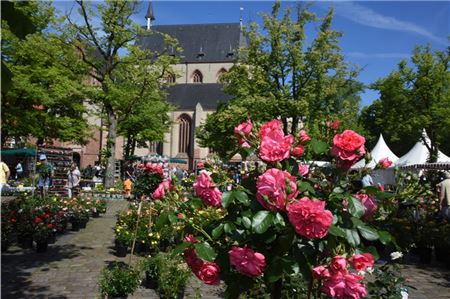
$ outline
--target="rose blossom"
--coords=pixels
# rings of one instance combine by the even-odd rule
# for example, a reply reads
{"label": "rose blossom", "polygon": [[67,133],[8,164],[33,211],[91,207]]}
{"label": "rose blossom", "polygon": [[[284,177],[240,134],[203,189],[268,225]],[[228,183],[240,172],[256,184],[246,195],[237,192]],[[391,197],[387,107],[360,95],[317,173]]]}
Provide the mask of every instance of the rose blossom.
{"label": "rose blossom", "polygon": [[332,223],[333,217],[332,213],[325,209],[325,202],[319,200],[315,201],[311,200],[307,197],[303,197],[303,198],[287,205],[288,217],[296,232],[300,235],[310,239],[313,238],[323,238],[328,232],[328,230]]}
{"label": "rose blossom", "polygon": [[194,243],[198,243],[198,241],[192,234],[188,234],[184,237],[184,241],[187,242]]}
{"label": "rose blossom", "polygon": [[256,197],[259,203],[265,208],[272,211],[281,210],[285,210],[286,205],[289,200],[293,200],[298,194],[296,182],[296,178],[288,173],[287,171],[283,171],[276,168],[271,168],[265,172],[265,173],[258,177],[256,185],[257,189]]}
{"label": "rose blossom", "polygon": [[333,274],[339,272],[343,273],[341,274],[345,274],[348,272],[346,267],[347,265],[346,259],[344,257],[340,256],[334,256],[330,265],[330,268]]}
{"label": "rose blossom", "polygon": [[265,268],[266,264],[264,255],[260,253],[254,251],[250,248],[233,246],[229,252],[230,264],[235,267],[238,272],[247,276],[252,277],[256,277],[261,275]]}
{"label": "rose blossom", "polygon": [[309,173],[309,165],[305,164],[300,164],[298,165],[299,169],[299,173],[302,177],[306,177]]}
{"label": "rose blossom", "polygon": [[219,275],[220,271],[220,267],[215,263],[211,262],[202,262],[202,263],[194,272],[195,275],[206,284],[213,285],[217,285],[220,283],[220,279]]}
{"label": "rose blossom", "polygon": [[306,130],[302,129],[301,131],[300,129],[299,135],[300,141],[303,143],[312,139],[311,138],[307,133]]}
{"label": "rose blossom", "polygon": [[304,146],[300,145],[297,145],[297,146],[293,148],[291,152],[292,152],[292,155],[296,157],[300,157],[302,154],[303,156],[303,154],[305,150]]}
{"label": "rose blossom", "polygon": [[290,149],[294,141],[294,137],[290,134],[285,136],[282,130],[276,130],[270,132],[263,136],[260,146],[259,151],[259,157],[263,160],[267,162],[272,162],[281,161],[290,157]]}
{"label": "rose blossom", "polygon": [[377,207],[376,200],[368,195],[364,193],[359,192],[355,194],[355,197],[361,201],[365,208],[365,213],[363,217],[364,220],[368,220],[372,218],[375,213],[377,209]]}
{"label": "rose blossom", "polygon": [[318,266],[312,269],[314,279],[321,279],[328,278],[330,277],[330,273],[328,269],[321,265],[322,266]]}
{"label": "rose blossom", "polygon": [[334,130],[338,130],[340,125],[340,121],[338,120],[333,120],[335,121],[328,122],[327,125]]}
{"label": "rose blossom", "polygon": [[322,291],[331,297],[338,299],[347,299],[345,298],[359,299],[367,296],[367,292],[364,285],[360,282],[363,278],[353,273],[343,274],[339,272],[330,278],[324,281]]}
{"label": "rose blossom", "polygon": [[365,138],[355,132],[351,130],[345,130],[342,134],[338,134],[334,136],[333,141],[333,146],[331,149],[331,153],[342,161],[340,162],[347,167],[349,167],[359,158],[365,154],[365,150],[364,146],[365,142]]}
{"label": "rose blossom", "polygon": [[281,125],[282,127],[282,122],[279,120],[277,120],[275,119],[269,122],[268,122],[261,126],[260,130],[258,135],[260,139],[261,139],[268,134],[273,131],[282,131]]}
{"label": "rose blossom", "polygon": [[205,172],[201,172],[196,181],[193,185],[196,195],[199,196],[206,205],[210,205],[215,207],[221,205],[221,198],[222,194],[218,188],[216,188],[214,183],[209,175]]}
{"label": "rose blossom", "polygon": [[374,259],[372,255],[369,253],[364,253],[362,254],[357,254],[349,258],[349,262],[351,263],[353,268],[358,271],[363,271],[367,268],[369,267],[373,267],[374,263]]}
{"label": "rose blossom", "polygon": [[378,163],[379,167],[383,169],[386,169],[390,167],[393,163],[393,162],[389,160],[389,158],[385,157],[387,158],[380,159]]}
{"label": "rose blossom", "polygon": [[191,269],[194,273],[198,271],[198,269],[202,266],[203,262],[202,260],[198,258],[194,249],[195,248],[186,248],[184,252],[184,258],[186,262]]}
{"label": "rose blossom", "polygon": [[234,132],[235,136],[240,137],[247,136],[251,133],[253,126],[252,122],[249,120],[240,124],[236,127],[234,128]]}
{"label": "rose blossom", "polygon": [[165,190],[169,190],[173,188],[171,180],[164,180],[164,181],[160,183],[156,189],[152,194],[153,199],[161,199],[163,198],[165,194]]}
{"label": "rose blossom", "polygon": [[243,148],[250,148],[251,146],[244,138],[240,137],[239,139],[238,137],[238,144]]}

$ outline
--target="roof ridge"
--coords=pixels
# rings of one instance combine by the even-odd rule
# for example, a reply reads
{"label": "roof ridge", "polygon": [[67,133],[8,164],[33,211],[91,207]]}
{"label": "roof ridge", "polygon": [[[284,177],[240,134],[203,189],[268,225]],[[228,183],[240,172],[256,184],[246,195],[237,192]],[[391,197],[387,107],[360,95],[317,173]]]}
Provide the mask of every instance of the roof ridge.
{"label": "roof ridge", "polygon": [[160,26],[169,27],[186,26],[202,26],[219,25],[235,25],[240,26],[239,22],[230,22],[226,23],[205,23],[187,24],[174,24],[158,25],[154,25],[151,27],[162,27]]}

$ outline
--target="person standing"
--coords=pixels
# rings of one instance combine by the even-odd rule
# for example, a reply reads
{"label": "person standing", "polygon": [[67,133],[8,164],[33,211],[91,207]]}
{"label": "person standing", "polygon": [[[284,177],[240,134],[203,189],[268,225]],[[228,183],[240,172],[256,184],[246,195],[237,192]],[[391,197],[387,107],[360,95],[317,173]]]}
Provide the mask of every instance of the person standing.
{"label": "person standing", "polygon": [[6,185],[8,179],[10,175],[10,171],[7,165],[7,164],[2,161],[0,161],[0,192],[3,188],[5,184]]}
{"label": "person standing", "polygon": [[444,176],[444,180],[442,181],[437,185],[439,192],[440,212],[443,217],[450,221],[450,172],[445,172]]}
{"label": "person standing", "polygon": [[68,176],[67,186],[68,192],[68,197],[71,198],[76,192],[79,187],[79,186],[81,175],[76,163],[72,163],[70,169],[67,174]]}
{"label": "person standing", "polygon": [[364,176],[363,176],[361,180],[362,185],[363,189],[364,187],[373,186],[374,184],[373,180],[370,174],[368,173],[370,172],[366,172]]}
{"label": "person standing", "polygon": [[38,162],[37,169],[39,176],[38,187],[40,192],[40,196],[42,200],[46,195],[47,195],[49,187],[51,186],[51,181],[54,174],[54,169],[52,164],[48,162],[45,154],[41,154],[39,158],[40,161]]}
{"label": "person standing", "polygon": [[15,179],[17,180],[22,178],[23,176],[23,170],[22,161],[19,160],[16,166],[15,167],[16,174],[15,175]]}

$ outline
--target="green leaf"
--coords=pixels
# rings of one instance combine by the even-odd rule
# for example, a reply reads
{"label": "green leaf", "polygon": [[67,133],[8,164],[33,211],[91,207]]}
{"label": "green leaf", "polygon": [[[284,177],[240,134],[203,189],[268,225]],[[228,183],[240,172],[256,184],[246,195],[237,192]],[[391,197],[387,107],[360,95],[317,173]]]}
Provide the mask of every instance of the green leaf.
{"label": "green leaf", "polygon": [[343,190],[342,188],[338,186],[337,188],[336,186],[333,190],[334,193],[336,193],[340,194],[344,192],[344,188]]}
{"label": "green leaf", "polygon": [[176,216],[173,214],[169,214],[168,217],[169,220],[172,224],[177,222],[178,220],[177,216]]}
{"label": "green leaf", "polygon": [[259,234],[261,234],[265,232],[273,223],[273,214],[269,211],[258,211],[254,216],[252,222],[252,227],[255,232]]}
{"label": "green leaf", "polygon": [[231,204],[234,199],[233,192],[224,192],[222,195],[222,206],[226,208]]}
{"label": "green leaf", "polygon": [[244,216],[242,218],[242,223],[245,228],[249,229],[251,226],[251,221],[248,217]]}
{"label": "green leaf", "polygon": [[215,240],[216,239],[221,236],[223,232],[224,225],[222,222],[221,224],[212,230],[212,236]]}
{"label": "green leaf", "polygon": [[197,256],[202,259],[208,261],[214,261],[217,255],[215,251],[210,245],[209,243],[205,242],[201,243],[198,243],[194,245]]}
{"label": "green leaf", "polygon": [[192,245],[192,243],[190,242],[184,242],[174,248],[172,251],[172,256],[178,255],[178,254],[182,252],[188,247]]}
{"label": "green leaf", "polygon": [[224,226],[224,230],[227,234],[231,234],[232,232],[236,230],[236,226],[232,223],[230,222],[226,222]]}
{"label": "green leaf", "polygon": [[363,237],[367,240],[372,241],[376,240],[380,237],[375,229],[365,225],[359,225],[358,228],[359,231],[362,237]]}
{"label": "green leaf", "polygon": [[328,146],[327,143],[324,142],[317,139],[313,138],[310,143],[313,151],[316,154],[320,154],[324,153],[328,150]]}
{"label": "green leaf", "polygon": [[270,284],[276,281],[277,281],[282,277],[283,273],[283,264],[280,259],[281,258],[274,258],[273,260],[268,266],[265,272],[264,271],[264,276]]}
{"label": "green leaf", "polygon": [[247,193],[246,193],[242,191],[233,191],[233,196],[241,203],[245,205],[249,205],[249,199]]}
{"label": "green leaf", "polygon": [[392,236],[389,232],[385,231],[378,231],[379,238],[382,244],[386,245],[392,242]]}
{"label": "green leaf", "polygon": [[155,229],[157,230],[162,228],[168,221],[168,213],[162,213],[158,218],[155,224]]}
{"label": "green leaf", "polygon": [[357,230],[355,229],[343,229],[345,232],[346,238],[350,245],[357,247],[360,243],[360,238]]}
{"label": "green leaf", "polygon": [[345,238],[346,236],[346,232],[341,228],[334,225],[332,225],[329,230],[329,232],[330,234],[338,237],[342,237]]}
{"label": "green leaf", "polygon": [[314,195],[315,191],[315,190],[308,182],[304,181],[298,181],[297,184],[298,188],[300,192],[305,192],[307,191]]}
{"label": "green leaf", "polygon": [[348,201],[348,208],[351,215],[355,217],[359,218],[364,215],[365,211],[365,207],[364,206],[357,198],[351,197],[350,197]]}
{"label": "green leaf", "polygon": [[280,213],[277,212],[275,216],[274,223],[274,224],[278,224],[283,227],[286,226],[285,221],[283,217]]}

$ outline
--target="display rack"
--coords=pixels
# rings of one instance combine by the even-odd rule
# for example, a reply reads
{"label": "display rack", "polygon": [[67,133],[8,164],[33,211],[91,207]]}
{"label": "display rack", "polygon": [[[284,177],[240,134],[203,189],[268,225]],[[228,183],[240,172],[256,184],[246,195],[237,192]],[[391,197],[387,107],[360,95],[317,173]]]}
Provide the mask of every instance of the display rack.
{"label": "display rack", "polygon": [[67,181],[67,172],[69,171],[71,164],[73,160],[73,150],[69,148],[46,146],[44,147],[38,147],[38,159],[41,154],[45,154],[48,162],[52,164],[54,168],[54,175],[52,181],[52,186],[49,190],[49,194],[54,195],[63,196],[67,196],[67,189],[65,188]]}

